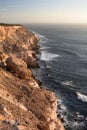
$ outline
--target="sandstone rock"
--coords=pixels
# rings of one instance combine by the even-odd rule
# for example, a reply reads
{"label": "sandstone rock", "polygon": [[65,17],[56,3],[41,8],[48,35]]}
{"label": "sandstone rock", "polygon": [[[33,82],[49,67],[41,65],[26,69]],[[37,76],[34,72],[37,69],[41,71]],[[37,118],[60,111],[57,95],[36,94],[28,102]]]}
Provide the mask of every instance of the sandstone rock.
{"label": "sandstone rock", "polygon": [[3,121],[0,125],[0,130],[18,130],[16,126],[12,125],[9,123],[5,121]]}
{"label": "sandstone rock", "polygon": [[[30,67],[34,67],[38,66],[38,63],[36,57],[36,53],[39,48],[40,47],[36,44],[39,39],[36,35],[31,32],[27,31],[23,26],[8,26],[4,25],[6,26],[0,26],[0,64],[1,62],[0,71],[0,130],[64,130],[63,124],[61,122],[57,117],[56,111],[57,107],[57,101],[56,97],[54,93],[44,89],[40,88],[38,83],[32,75],[32,73],[30,69],[27,68]],[[11,71],[9,71],[3,66],[5,66]]]}
{"label": "sandstone rock", "polygon": [[[38,47],[37,42],[39,39],[36,35],[31,32],[29,32],[22,26],[0,26],[0,43],[1,41],[0,51],[3,51],[6,56],[6,57],[10,57],[9,56],[11,53],[15,55],[17,57],[25,61],[28,65],[28,66],[33,67],[37,67],[39,66],[36,60],[35,54],[35,50],[36,52],[39,48],[39,45]],[[1,61],[2,59],[2,54],[1,56]],[[23,54],[23,56],[20,55]],[[32,52],[32,56],[31,54]],[[6,61],[6,58],[5,59]]]}
{"label": "sandstone rock", "polygon": [[28,56],[24,61],[26,62],[29,67],[39,67],[39,66],[38,62],[34,59],[34,60],[31,59],[33,58]]}
{"label": "sandstone rock", "polygon": [[6,57],[5,53],[1,52],[0,53],[0,62],[4,62],[6,58]]}
{"label": "sandstone rock", "polygon": [[20,59],[18,59],[14,57],[11,57],[7,58],[6,62],[7,66],[9,69],[17,74],[18,74],[19,77],[23,79],[24,79],[28,78],[32,76],[32,74],[31,70],[27,69],[27,64],[23,61]]}
{"label": "sandstone rock", "polygon": [[28,50],[29,51],[19,52],[21,53],[16,53],[16,57],[21,59],[25,62],[27,62],[25,63],[29,66],[27,67],[39,67],[39,65],[36,58],[36,53],[34,51]]}

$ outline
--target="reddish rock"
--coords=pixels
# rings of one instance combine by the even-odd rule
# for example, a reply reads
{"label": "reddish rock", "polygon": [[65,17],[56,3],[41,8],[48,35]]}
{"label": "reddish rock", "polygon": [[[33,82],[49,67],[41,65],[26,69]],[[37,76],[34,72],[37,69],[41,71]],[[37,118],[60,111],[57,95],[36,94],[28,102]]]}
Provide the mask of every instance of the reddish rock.
{"label": "reddish rock", "polygon": [[5,60],[6,60],[7,56],[8,58],[11,53],[15,55],[17,57],[25,61],[28,65],[28,66],[33,67],[37,67],[39,66],[36,60],[35,55],[35,50],[36,52],[39,48],[38,44],[37,46],[37,41],[39,40],[38,36],[37,36],[33,33],[28,31],[22,26],[0,26],[0,46],[1,44],[0,49],[0,51],[4,52],[4,53],[6,56]]}
{"label": "reddish rock", "polygon": [[36,52],[39,48],[40,47],[36,44],[39,39],[36,35],[31,32],[27,31],[24,27],[20,26],[12,26],[10,25],[6,26],[1,25],[3,26],[0,26],[0,62],[3,63],[2,66],[4,65],[7,66],[8,70],[4,67],[2,68],[0,65],[0,130],[64,130],[63,124],[61,122],[57,117],[56,111],[57,107],[57,101],[56,97],[54,93],[40,88],[38,82],[33,78],[31,70],[27,68],[30,67],[34,67],[38,66],[38,63],[36,57]]}
{"label": "reddish rock", "polygon": [[6,57],[5,53],[1,51],[0,54],[0,62],[4,62],[6,58]]}
{"label": "reddish rock", "polygon": [[30,71],[27,67],[27,64],[23,61],[20,59],[18,59],[14,57],[10,57],[8,58],[7,58],[6,62],[7,66],[11,71],[16,73],[16,75],[17,73],[19,77],[23,79],[26,79],[32,76],[32,74],[31,69]]}

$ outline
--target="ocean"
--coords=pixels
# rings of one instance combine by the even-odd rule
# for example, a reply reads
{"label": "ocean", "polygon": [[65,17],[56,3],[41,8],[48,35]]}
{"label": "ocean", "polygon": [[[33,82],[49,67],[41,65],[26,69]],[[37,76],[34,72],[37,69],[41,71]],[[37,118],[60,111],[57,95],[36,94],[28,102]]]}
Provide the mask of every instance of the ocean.
{"label": "ocean", "polygon": [[56,25],[50,24],[31,24],[29,25],[25,25],[27,29],[28,29],[36,33],[40,38],[39,44],[41,48],[40,49],[40,54],[38,54],[39,61],[41,66],[40,69],[36,69],[36,72],[37,78],[43,82],[42,86],[47,89],[50,90],[54,91],[58,99],[59,103],[58,107],[57,114],[59,118],[64,118],[64,125],[66,129],[67,130],[87,130],[87,25],[60,25],[54,24]]}

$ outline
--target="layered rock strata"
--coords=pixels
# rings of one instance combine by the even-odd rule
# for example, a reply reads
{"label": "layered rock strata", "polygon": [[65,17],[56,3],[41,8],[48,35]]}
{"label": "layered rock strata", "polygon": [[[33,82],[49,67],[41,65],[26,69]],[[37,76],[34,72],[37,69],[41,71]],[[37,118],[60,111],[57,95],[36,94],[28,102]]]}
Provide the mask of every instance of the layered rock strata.
{"label": "layered rock strata", "polygon": [[0,28],[0,130],[64,130],[64,128],[60,120],[56,117],[57,100],[54,93],[43,89],[40,87],[37,81],[33,76],[32,72],[30,68],[33,67],[39,67],[38,63],[36,59],[36,52],[39,48],[38,44],[37,43],[39,39],[36,35],[30,32],[26,31],[26,29],[22,26],[7,26],[1,25]]}

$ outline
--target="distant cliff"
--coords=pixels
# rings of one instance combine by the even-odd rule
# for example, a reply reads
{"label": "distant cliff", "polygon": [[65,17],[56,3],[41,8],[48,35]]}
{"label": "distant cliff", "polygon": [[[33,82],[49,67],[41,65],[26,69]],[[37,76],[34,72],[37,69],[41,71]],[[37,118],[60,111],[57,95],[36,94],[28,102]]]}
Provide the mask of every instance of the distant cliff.
{"label": "distant cliff", "polygon": [[39,67],[38,61],[36,59],[36,53],[39,48],[38,44],[37,43],[39,39],[36,35],[31,32],[28,32],[23,26],[19,25],[2,25],[4,24],[0,25],[0,130],[64,130],[64,128],[60,120],[56,117],[57,100],[54,93],[46,90],[42,89],[38,83],[38,82],[34,77],[30,68],[33,67]]}

